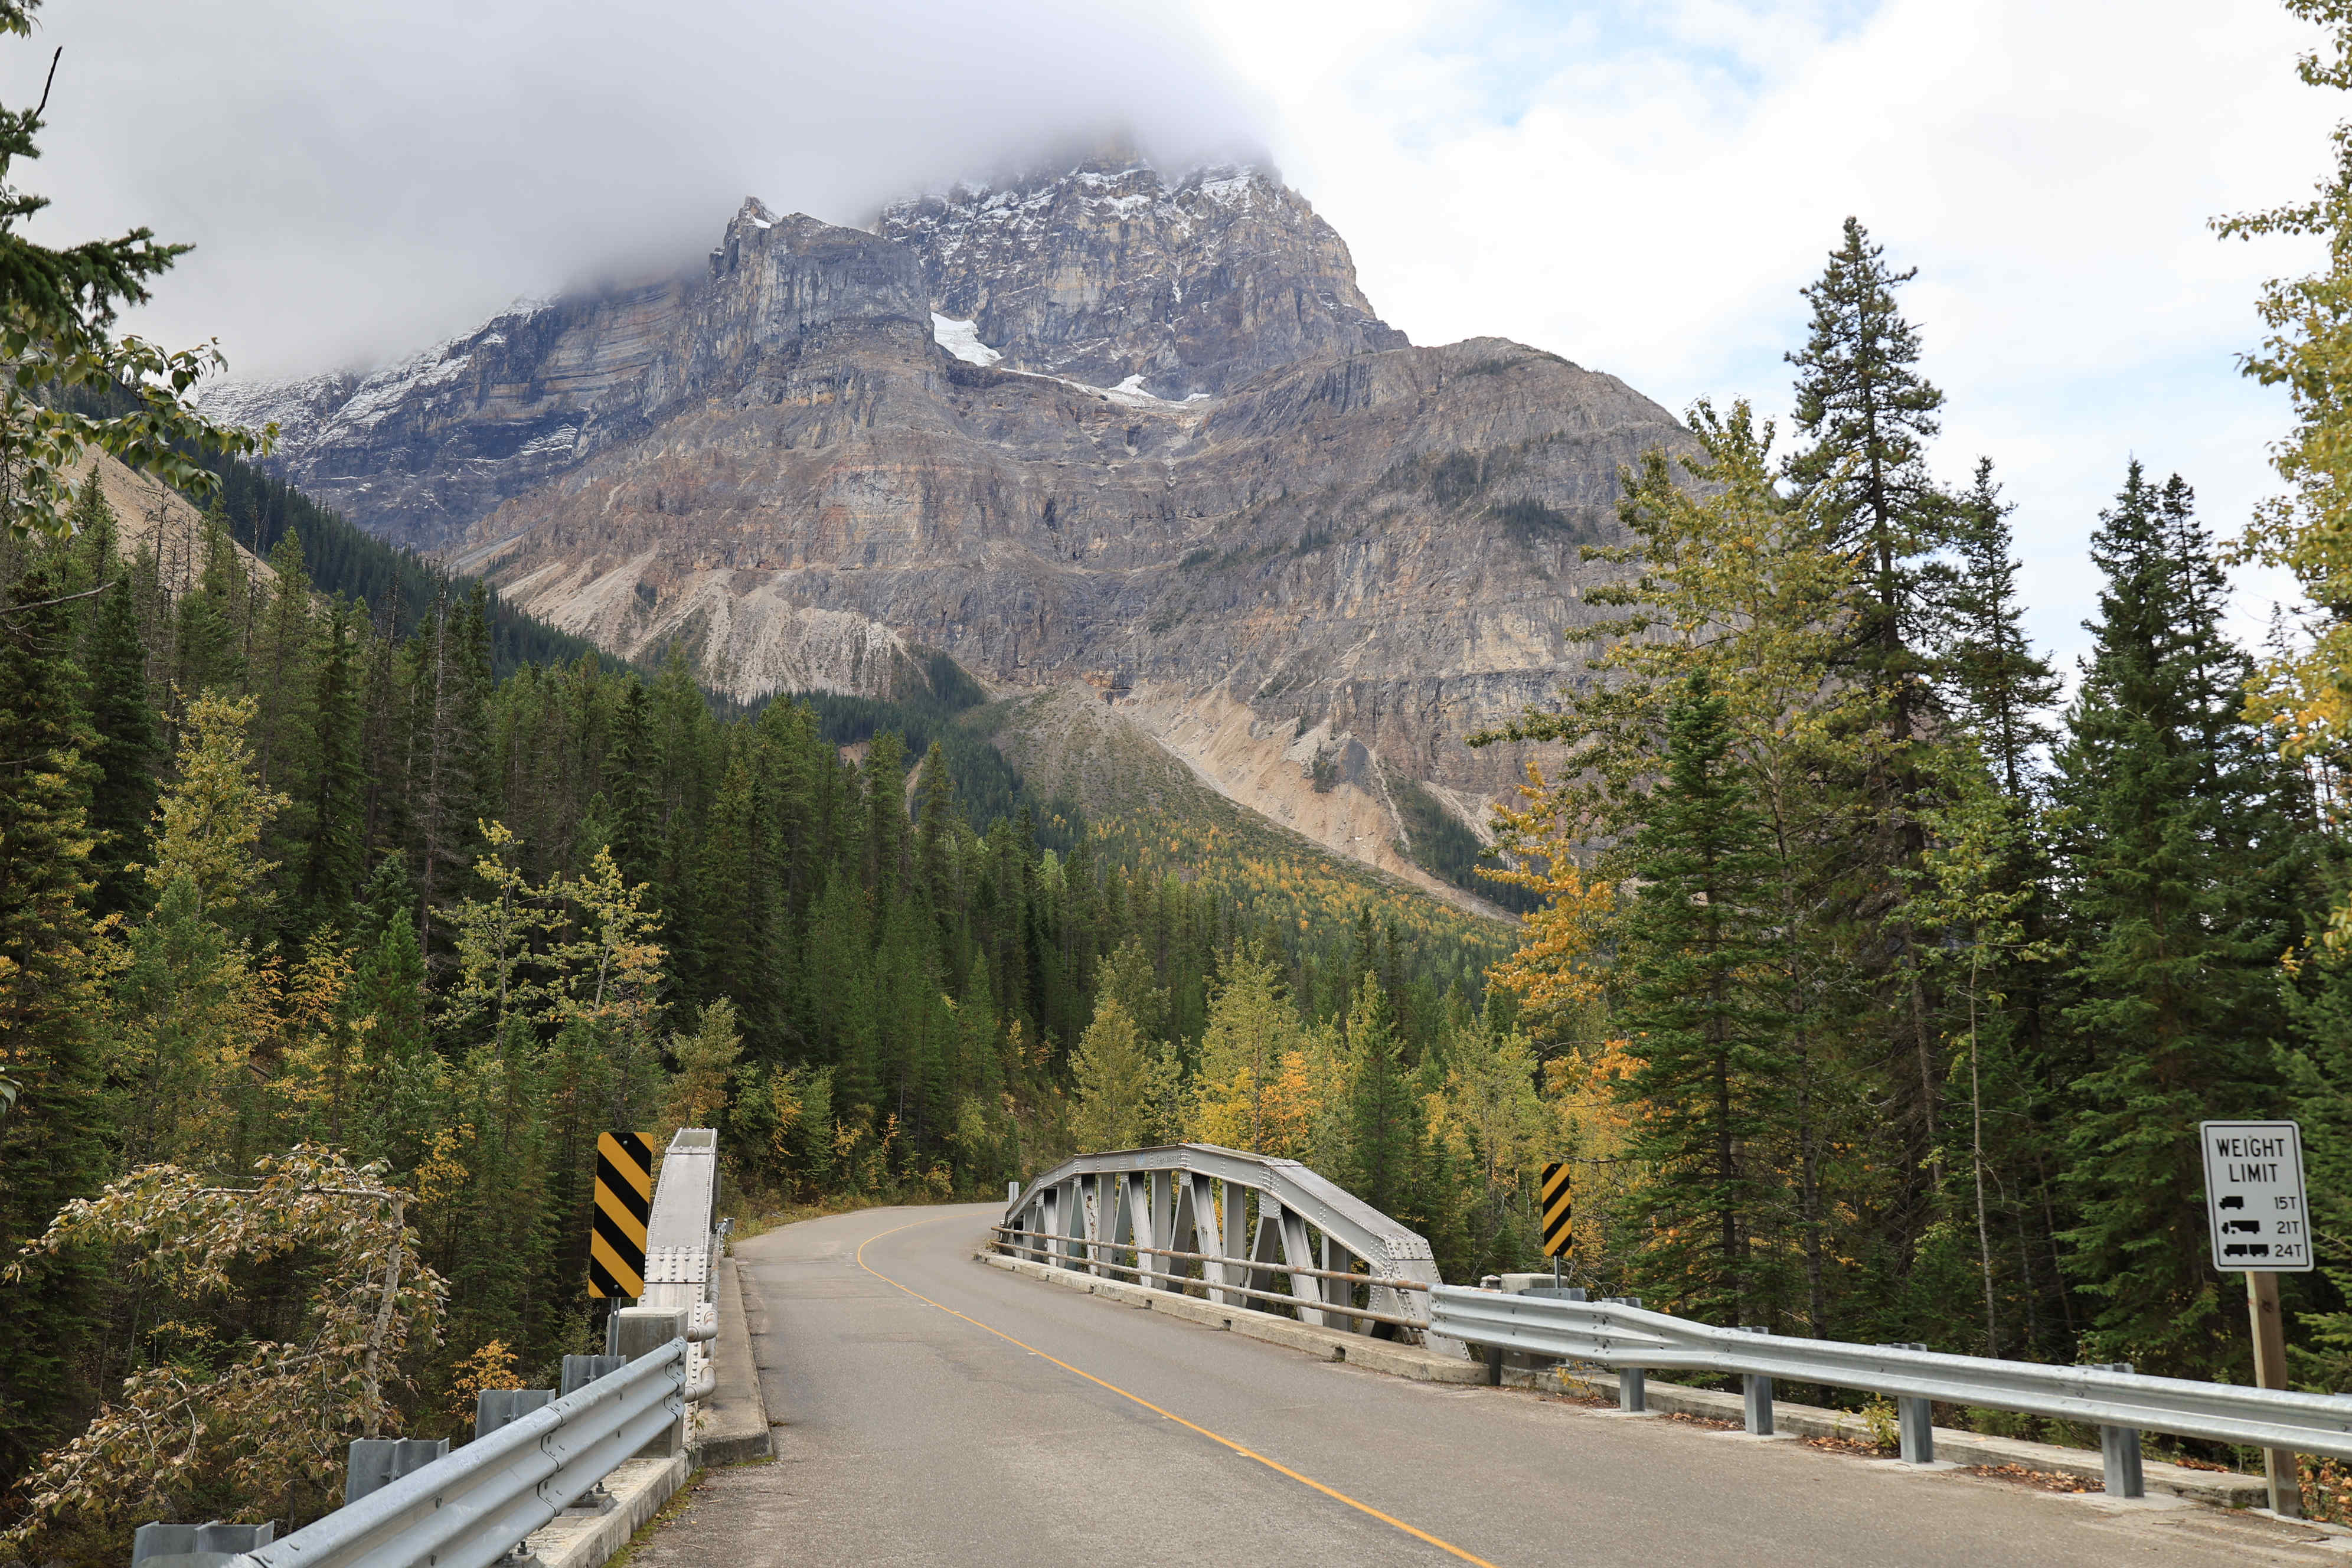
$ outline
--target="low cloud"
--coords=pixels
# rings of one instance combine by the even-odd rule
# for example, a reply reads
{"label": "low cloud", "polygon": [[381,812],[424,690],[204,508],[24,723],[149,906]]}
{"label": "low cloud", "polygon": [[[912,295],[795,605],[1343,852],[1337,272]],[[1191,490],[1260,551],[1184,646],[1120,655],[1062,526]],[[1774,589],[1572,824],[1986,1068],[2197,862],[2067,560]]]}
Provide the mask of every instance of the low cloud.
{"label": "low cloud", "polygon": [[372,361],[466,326],[519,295],[551,293],[580,279],[691,266],[745,195],[838,222],[863,223],[894,197],[1120,133],[1171,162],[1244,153],[1261,142],[1260,115],[1199,36],[1155,5],[1086,0],[898,0],[873,5],[691,0],[652,8],[612,0],[221,1],[199,6],[138,0],[50,0],[34,38],[0,49],[0,90],[12,106],[36,100],[52,47],[64,47],[39,163],[18,169],[23,184],[55,199],[36,232],[60,240],[142,225],[195,246],[133,325],[173,344],[219,336],[237,374],[282,374]]}

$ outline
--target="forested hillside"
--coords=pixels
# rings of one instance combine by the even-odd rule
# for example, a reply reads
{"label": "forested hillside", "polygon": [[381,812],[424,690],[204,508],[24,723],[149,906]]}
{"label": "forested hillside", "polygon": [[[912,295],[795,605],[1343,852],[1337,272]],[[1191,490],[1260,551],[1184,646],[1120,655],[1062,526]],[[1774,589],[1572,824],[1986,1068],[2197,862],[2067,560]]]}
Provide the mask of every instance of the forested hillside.
{"label": "forested hillside", "polygon": [[[534,1375],[592,1342],[583,1272],[593,1138],[604,1129],[718,1124],[743,1202],[991,1194],[1087,1142],[1223,1131],[1240,1094],[1265,1139],[1329,1116],[1351,1083],[1340,1021],[1370,1006],[1396,1018],[1375,1061],[1386,1095],[1441,1087],[1442,1042],[1483,1033],[1478,968],[1449,942],[1480,922],[1419,916],[1419,896],[1341,879],[1301,905],[1295,866],[1320,855],[1268,840],[1265,882],[1165,873],[1188,849],[1172,840],[1128,854],[1071,805],[1033,802],[999,752],[955,721],[974,693],[945,659],[899,703],[788,700],[723,716],[673,658],[651,680],[593,657],[495,674],[487,593],[442,587],[405,633],[310,581],[299,499],[281,493],[270,583],[249,580],[220,513],[206,524],[197,580],[174,594],[146,550],[126,557],[94,483],[76,503],[71,541],[0,546],[4,721],[14,757],[0,858],[19,952],[39,951],[47,973],[20,976],[5,1068],[19,1099],[0,1127],[0,1245],[11,1254],[110,1179],[169,1167],[211,1184],[246,1182],[272,1159],[333,1157],[405,1194],[417,1264],[448,1289],[435,1335],[419,1331],[384,1418],[436,1431],[480,1376]],[[8,1470],[78,1427],[127,1377],[215,1353],[157,1337],[154,1297],[79,1246],[33,1268],[16,1299],[41,1328],[0,1348]],[[1219,996],[1255,1010],[1279,1084],[1234,1086],[1219,1042]],[[268,1339],[273,1319],[242,1294],[199,1313],[223,1353]],[[226,1483],[203,1454],[159,1486],[184,1500]],[[1454,1237],[1457,1270],[1490,1252],[1493,1226]],[[1098,1101],[1131,1078],[1158,1089],[1113,1116]],[[255,1265],[299,1302],[308,1265]],[[109,1542],[121,1520],[58,1505]]]}

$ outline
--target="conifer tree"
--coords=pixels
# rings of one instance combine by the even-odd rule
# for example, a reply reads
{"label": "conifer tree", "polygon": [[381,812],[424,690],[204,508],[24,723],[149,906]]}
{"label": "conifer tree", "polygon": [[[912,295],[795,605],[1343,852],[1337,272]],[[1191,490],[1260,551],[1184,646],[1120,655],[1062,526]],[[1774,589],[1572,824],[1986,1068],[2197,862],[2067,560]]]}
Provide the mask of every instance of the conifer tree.
{"label": "conifer tree", "polygon": [[1424,1131],[1415,1086],[1403,1063],[1402,1047],[1389,1010],[1386,995],[1374,976],[1367,973],[1360,984],[1346,1026],[1348,1122],[1351,1159],[1348,1184],[1357,1195],[1382,1213],[1405,1213]]}
{"label": "conifer tree", "polygon": [[1780,1124],[1790,1066],[1781,1047],[1785,1010],[1771,980],[1769,840],[1745,786],[1728,765],[1727,705],[1703,672],[1691,678],[1670,709],[1662,779],[1632,851],[1637,890],[1622,922],[1626,978],[1620,1016],[1634,1067],[1616,1086],[1621,1100],[1633,1109],[1633,1151],[1655,1171],[1651,1197],[1662,1217],[1643,1266],[1656,1289],[1706,1321],[1748,1323],[1777,1304],[1766,1253],[1779,1238],[1773,1155],[1764,1143]]}
{"label": "conifer tree", "polygon": [[1854,560],[1866,590],[1854,636],[1856,666],[1888,705],[1887,721],[1898,739],[1907,739],[1922,694],[1916,682],[1927,626],[1925,560],[1945,540],[1948,509],[1926,468],[1926,444],[1937,435],[1943,394],[1919,374],[1917,330],[1899,313],[1894,291],[1916,274],[1892,270],[1858,220],[1851,216],[1821,279],[1803,291],[1813,310],[1805,350],[1787,356],[1797,368],[1795,422],[1812,444],[1791,458],[1787,471],[1801,495],[1816,496]]}
{"label": "conifer tree", "polygon": [[287,784],[297,734],[304,729],[312,667],[311,587],[299,536],[289,529],[270,552],[271,581],[265,608],[256,626],[251,658],[252,687],[257,704],[253,733],[258,778],[265,787]]}
{"label": "conifer tree", "polygon": [[1150,1041],[1117,997],[1104,998],[1072,1056],[1072,1071],[1078,1097],[1072,1130],[1081,1150],[1090,1152],[1144,1147],[1168,1141],[1171,1131],[1160,1121],[1169,1097],[1167,1081],[1171,1070],[1167,1056]]}
{"label": "conifer tree", "polygon": [[86,639],[93,769],[89,824],[93,836],[94,911],[130,914],[145,902],[145,883],[135,868],[155,806],[158,740],[155,711],[145,679],[145,656],[128,577],[120,575],[100,595]]}
{"label": "conifer tree", "polygon": [[215,512],[204,518],[199,542],[204,555],[194,584],[176,596],[176,623],[172,639],[175,661],[172,678],[176,709],[215,689],[231,691],[242,689],[247,674],[245,631],[249,614],[247,574],[221,519]]}
{"label": "conifer tree", "polygon": [[2068,711],[2053,787],[2063,826],[2057,845],[2074,957],[2065,1019],[2078,1052],[2066,1179],[2078,1219],[2066,1238],[2069,1270],[2096,1308],[2088,1343],[2095,1353],[2181,1375],[2211,1375],[2242,1359],[2235,1305],[2223,1301],[2209,1268],[2194,1126],[2202,1118],[2263,1116],[2276,1107],[2281,1085],[2267,1044],[2284,1026],[2273,964],[2295,941],[2291,893],[2299,875],[2293,826],[2301,811],[2279,766],[2240,715],[2246,659],[2228,650],[2220,625],[2219,570],[2190,511],[2185,486],[2153,487],[2136,460],[2093,539],[2093,555],[2106,578],[2081,689]]}
{"label": "conifer tree", "polygon": [[1978,734],[1988,759],[2011,798],[2022,799],[2032,781],[2034,753],[2052,740],[2054,731],[2042,715],[2056,700],[2061,685],[2047,660],[2035,653],[2023,629],[2009,515],[2014,507],[2001,499],[1990,458],[1979,460],[1970,489],[1957,500],[1952,534],[1957,563],[1943,599],[1938,666],[1954,716]]}
{"label": "conifer tree", "polygon": [[[88,906],[87,769],[79,759],[80,719],[74,705],[75,673],[68,658],[69,623],[64,606],[40,603],[57,597],[58,577],[38,566],[12,587],[13,606],[0,606],[0,1076],[16,1088],[12,1103],[0,1100],[0,1256],[15,1260],[21,1246],[41,1235],[68,1201],[94,1196],[106,1178],[97,1027],[99,968]],[[11,1325],[0,1338],[0,1476],[18,1473],[31,1454],[59,1435],[57,1424],[84,1394],[78,1359],[97,1323],[98,1258],[77,1249],[24,1260],[22,1276],[5,1289]]]}
{"label": "conifer tree", "polygon": [[623,679],[619,704],[614,716],[604,775],[604,793],[611,805],[614,826],[613,853],[625,876],[633,881],[650,881],[657,875],[661,859],[662,825],[656,795],[656,752],[646,697],[642,683],[633,672]]}
{"label": "conifer tree", "polygon": [[1873,973],[1853,974],[1843,987],[1848,1030],[1888,1037],[1859,1043],[1860,1054],[1881,1059],[1905,1145],[1883,1242],[1895,1274],[1907,1273],[1913,1249],[1933,1223],[1940,1176],[1943,1019],[1919,937],[1889,893],[1917,876],[1936,768],[1922,752],[1935,734],[1928,648],[1941,613],[1937,594],[1945,575],[1931,560],[1951,539],[1953,506],[1936,488],[1927,464],[1927,446],[1938,433],[1943,394],[1920,374],[1918,331],[1901,313],[1895,294],[1916,271],[1894,271],[1857,219],[1850,217],[1821,278],[1803,290],[1812,310],[1808,343],[1787,359],[1797,367],[1795,423],[1811,442],[1786,465],[1797,498],[1825,518],[1833,545],[1848,556],[1857,589],[1845,658],[1848,677],[1876,710],[1837,786],[1853,795],[1853,842],[1835,847],[1848,871],[1838,897],[1854,928],[1844,939],[1847,949],[1881,954]]}
{"label": "conifer tree", "polygon": [[304,784],[310,837],[302,866],[303,903],[321,914],[338,910],[354,893],[363,868],[365,783],[362,772],[363,720],[358,663],[363,647],[351,605],[338,598],[320,630],[307,756],[310,774]]}

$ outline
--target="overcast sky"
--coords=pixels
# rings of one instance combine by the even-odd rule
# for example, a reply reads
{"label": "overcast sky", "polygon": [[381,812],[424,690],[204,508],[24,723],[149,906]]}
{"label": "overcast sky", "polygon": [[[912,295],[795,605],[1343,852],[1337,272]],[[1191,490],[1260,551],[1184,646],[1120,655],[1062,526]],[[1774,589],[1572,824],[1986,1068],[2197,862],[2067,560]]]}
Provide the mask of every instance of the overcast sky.
{"label": "overcast sky", "polygon": [[[1938,465],[1956,480],[1985,452],[2009,482],[2040,637],[2071,656],[2096,588],[2083,545],[2130,455],[2190,479],[2216,529],[2232,533],[2269,484],[2263,448],[2284,426],[2284,400],[2237,375],[2260,279],[2309,264],[2293,246],[2221,244],[2208,218],[2303,195],[2321,169],[2337,102],[2293,80],[2308,33],[2262,0],[1159,0],[670,1],[429,0],[50,0],[35,41],[0,50],[5,102],[30,101],[51,47],[65,46],[41,160],[22,177],[58,203],[41,227],[53,239],[141,224],[198,246],[133,324],[174,344],[218,335],[238,374],[278,375],[365,363],[457,331],[514,297],[699,255],[743,196],[861,224],[887,199],[1126,130],[1167,164],[1264,150],[1349,239],[1373,304],[1421,343],[1503,334],[1617,374],[1670,407],[1745,395],[1780,415],[1809,280],[1850,211],[1920,277],[1905,297],[1949,405]],[[2246,582],[2241,617],[2258,621],[2273,584]]]}

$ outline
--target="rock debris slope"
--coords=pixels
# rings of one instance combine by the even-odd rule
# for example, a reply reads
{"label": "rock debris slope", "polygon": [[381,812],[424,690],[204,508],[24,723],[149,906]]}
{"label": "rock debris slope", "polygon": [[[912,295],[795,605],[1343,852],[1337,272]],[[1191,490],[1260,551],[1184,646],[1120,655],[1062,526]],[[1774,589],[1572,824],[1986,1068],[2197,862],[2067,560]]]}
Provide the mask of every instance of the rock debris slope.
{"label": "rock debris slope", "polygon": [[1498,338],[1416,348],[1371,312],[1341,239],[1296,195],[1261,170],[1209,170],[1170,183],[1144,164],[1110,158],[1054,176],[898,205],[868,233],[744,204],[699,276],[528,306],[373,375],[223,389],[214,407],[244,421],[279,420],[288,476],[365,526],[488,574],[520,606],[626,656],[683,645],[710,685],[743,699],[797,688],[887,693],[914,647],[941,648],[1000,691],[1086,686],[1219,790],[1343,852],[1410,876],[1395,795],[1421,788],[1475,826],[1519,771],[1507,749],[1471,752],[1461,737],[1579,677],[1589,648],[1581,545],[1613,537],[1618,470],[1647,448],[1689,445],[1671,416],[1614,378]]}

